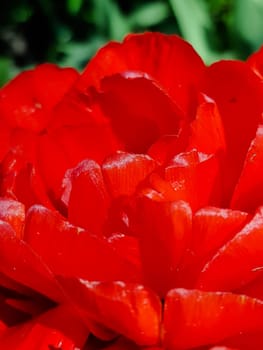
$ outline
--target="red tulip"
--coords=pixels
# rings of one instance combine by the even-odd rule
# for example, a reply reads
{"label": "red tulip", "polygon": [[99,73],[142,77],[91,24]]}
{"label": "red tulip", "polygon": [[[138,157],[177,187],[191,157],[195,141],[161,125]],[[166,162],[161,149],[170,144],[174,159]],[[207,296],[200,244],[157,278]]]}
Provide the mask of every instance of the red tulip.
{"label": "red tulip", "polygon": [[0,322],[0,347],[4,349],[126,350],[254,350],[263,348],[263,177],[263,123],[262,49],[245,61],[220,61],[207,68],[191,46],[177,36],[157,33],[146,33],[139,35],[130,35],[121,43],[110,43],[100,50],[80,75],[72,69],[45,64],[21,74],[0,90]]}

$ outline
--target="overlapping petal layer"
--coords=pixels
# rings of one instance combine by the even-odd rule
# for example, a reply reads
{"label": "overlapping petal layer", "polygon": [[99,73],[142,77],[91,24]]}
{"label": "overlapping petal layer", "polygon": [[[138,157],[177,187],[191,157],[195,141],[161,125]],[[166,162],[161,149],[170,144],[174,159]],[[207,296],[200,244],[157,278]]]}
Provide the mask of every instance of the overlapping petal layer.
{"label": "overlapping petal layer", "polygon": [[191,46],[177,36],[156,33],[127,36],[123,43],[110,43],[100,50],[80,74],[69,68],[62,69],[50,64],[41,65],[19,76],[0,89],[0,349],[122,350],[257,350],[263,348],[263,225],[262,120],[263,106],[262,49],[245,61],[220,61],[207,68]]}

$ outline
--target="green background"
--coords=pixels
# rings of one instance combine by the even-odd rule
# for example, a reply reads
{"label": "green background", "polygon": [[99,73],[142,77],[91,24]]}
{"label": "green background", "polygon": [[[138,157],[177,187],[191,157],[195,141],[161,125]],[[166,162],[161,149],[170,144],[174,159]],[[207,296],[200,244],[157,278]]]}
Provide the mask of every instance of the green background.
{"label": "green background", "polygon": [[257,0],[115,0],[2,0],[0,15],[0,86],[20,71],[42,62],[55,62],[62,66],[71,66],[81,69],[94,54],[99,47],[109,40],[121,40],[128,32],[159,31],[166,33],[177,33],[192,43],[199,53],[208,64],[216,60],[224,58],[235,58],[244,59],[253,51],[257,50],[263,42],[263,0]]}

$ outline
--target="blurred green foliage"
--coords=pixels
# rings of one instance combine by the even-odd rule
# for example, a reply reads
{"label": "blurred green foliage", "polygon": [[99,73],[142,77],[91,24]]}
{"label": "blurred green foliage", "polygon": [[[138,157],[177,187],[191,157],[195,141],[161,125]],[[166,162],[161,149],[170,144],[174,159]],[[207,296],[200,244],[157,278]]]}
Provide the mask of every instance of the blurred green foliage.
{"label": "blurred green foliage", "polygon": [[55,62],[62,66],[71,66],[81,69],[96,51],[100,47],[109,40],[120,40],[129,32],[158,31],[166,33],[177,33],[192,43],[199,53],[207,63],[223,58],[245,58],[260,46],[263,41],[263,1],[259,0],[135,0],[131,1],[119,0],[9,0],[2,0],[0,15],[0,85],[5,82],[21,70],[44,61]]}

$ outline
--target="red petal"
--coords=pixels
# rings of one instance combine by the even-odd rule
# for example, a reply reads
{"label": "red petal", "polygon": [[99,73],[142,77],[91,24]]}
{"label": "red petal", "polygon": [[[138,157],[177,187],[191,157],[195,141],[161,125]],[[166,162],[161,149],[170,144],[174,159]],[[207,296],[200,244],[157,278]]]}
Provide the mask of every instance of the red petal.
{"label": "red petal", "polygon": [[174,99],[187,114],[192,111],[194,95],[194,91],[199,82],[201,74],[203,73],[204,65],[201,59],[190,45],[178,36],[174,35],[166,35],[159,33],[146,33],[127,36],[123,43],[119,43],[111,42],[99,51],[95,57],[90,61],[79,81],[79,88],[84,90],[87,86],[92,85],[99,88],[101,79],[107,76],[126,71],[138,71],[147,73],[155,79]]}
{"label": "red petal", "polygon": [[248,58],[247,63],[258,76],[262,79],[263,79],[263,45],[258,51],[254,53]]}
{"label": "red petal", "polygon": [[18,293],[21,295],[30,296],[32,296],[32,293],[35,293],[29,288],[19,283],[8,277],[1,272],[0,273],[0,286],[3,287],[8,290],[17,292]]}
{"label": "red petal", "polygon": [[138,154],[120,153],[116,154],[107,158],[105,162],[103,163],[102,168],[103,175],[105,179],[105,182],[109,191],[113,197],[126,196],[133,195],[137,187],[157,166],[156,162],[147,155]]}
{"label": "red petal", "polygon": [[6,197],[10,197],[14,199],[18,200],[24,204],[26,208],[30,207],[33,203],[40,203],[45,205],[51,208],[53,207],[43,183],[41,178],[39,174],[33,166],[25,159],[23,155],[16,151],[10,151],[2,163],[2,170],[1,195]]}
{"label": "red petal", "polygon": [[44,64],[30,71],[24,72],[19,75],[0,90],[0,112],[2,117],[13,127],[19,127],[35,131],[39,131],[45,128],[50,118],[50,110],[62,97],[76,79],[77,77],[77,72],[72,69],[61,69],[51,64]]}
{"label": "red petal", "polygon": [[189,134],[185,139],[184,136],[186,136],[181,133],[178,135],[165,135],[160,137],[156,142],[152,144],[147,153],[154,159],[161,164],[169,162],[175,155],[184,151],[187,145],[186,140],[187,139],[188,139]]}
{"label": "red petal", "polygon": [[15,307],[14,306],[9,304],[8,301],[8,297],[3,292],[3,290],[1,290],[0,297],[0,338],[1,336],[5,326],[9,326],[7,327],[13,326],[19,323],[24,322],[29,318],[29,315],[25,312],[23,310],[19,310]]}
{"label": "red petal", "polygon": [[[119,337],[113,344],[102,349],[109,350],[140,350],[141,348],[139,346],[123,337]],[[154,350],[154,349],[158,350],[160,348],[157,348],[147,347],[147,350]]]}
{"label": "red petal", "polygon": [[248,334],[241,334],[239,335],[226,340],[224,343],[225,344],[231,347],[231,350],[233,346],[235,349],[232,350],[255,350],[261,349],[263,348],[263,344],[262,331],[258,331],[256,332],[252,332]]}
{"label": "red petal", "polygon": [[151,286],[160,295],[164,296],[167,291],[176,285],[177,268],[186,247],[189,242],[189,235],[191,231],[191,210],[188,204],[182,201],[174,202],[161,202],[157,201],[149,195],[148,197],[141,198],[138,207],[138,225],[139,231],[138,235],[144,275],[147,285]]}
{"label": "red petal", "polygon": [[43,314],[36,320],[40,323],[56,329],[62,333],[67,337],[72,340],[77,347],[82,347],[86,340],[89,334],[89,332],[86,327],[82,321],[79,317],[76,310],[74,309],[72,305],[68,304],[62,304],[58,306]]}
{"label": "red petal", "polygon": [[127,151],[137,153],[145,153],[151,144],[157,140],[161,135],[170,134],[176,134],[179,132],[181,120],[183,119],[183,114],[170,97],[162,90],[158,84],[149,77],[142,73],[126,72],[126,73],[115,75],[111,77],[103,79],[101,85],[102,92],[94,94],[94,100],[100,107],[103,113],[111,122],[113,130],[117,136],[125,146]]}
{"label": "red petal", "polygon": [[263,86],[260,80],[245,63],[237,61],[220,61],[208,68],[205,77],[203,84],[203,90],[206,94],[214,99],[217,104],[223,123],[225,132],[227,151],[227,159],[225,169],[224,189],[225,205],[227,205],[236,182],[242,168],[246,153],[250,143],[255,134],[258,125],[261,120],[263,108],[262,90]]}
{"label": "red petal", "polygon": [[206,207],[208,208],[203,208],[196,212],[193,218],[193,230],[195,234],[193,236],[191,248],[194,255],[201,256],[208,256],[212,254],[218,250],[221,246],[229,240],[233,238],[233,236],[243,228],[248,219],[248,214],[244,212],[218,208],[212,207]]}
{"label": "red petal", "polygon": [[17,128],[18,129],[13,129],[12,132],[10,139],[10,150],[17,153],[18,154],[26,161],[31,162],[35,162],[36,156],[36,145],[38,136],[37,134],[30,130],[21,129]]}
{"label": "red petal", "polygon": [[11,199],[4,198],[0,198],[0,220],[7,221],[13,228],[16,233],[17,237],[21,238],[23,234],[24,225],[25,219],[25,208],[23,204],[17,201],[15,201]]}
{"label": "red petal", "polygon": [[[53,306],[54,306],[52,302],[46,298],[41,295],[35,293],[35,295],[31,292],[31,296],[17,295],[12,295],[12,292],[8,291],[6,292],[7,296],[5,301],[8,306],[10,306],[16,310],[16,312],[21,312],[27,315],[26,320],[27,320],[31,317],[35,317],[47,310],[49,308]],[[12,325],[19,323],[17,322]]]}
{"label": "red petal", "polygon": [[70,221],[76,225],[83,227],[90,231],[90,232],[99,236],[103,236],[103,228],[108,214],[109,204],[110,206],[109,197],[105,185],[101,169],[99,165],[92,160],[84,160],[77,167],[70,171],[64,183],[71,187],[71,192],[70,188],[66,188],[66,193],[70,193],[68,205],[68,217]]}
{"label": "red petal", "polygon": [[19,75],[0,90],[0,113],[2,117],[11,127],[16,128],[16,127],[28,129],[37,132],[43,129],[46,125],[50,117],[49,113],[44,109],[38,98],[35,94],[33,85],[34,73],[31,69],[31,71],[24,72]]}
{"label": "red petal", "polygon": [[109,242],[98,238],[64,220],[56,213],[40,206],[33,206],[28,212],[24,239],[45,262],[55,274],[59,274],[65,276],[74,276],[82,278],[98,280],[114,280],[141,281],[140,270],[138,267],[138,261],[136,265],[125,256],[125,252],[119,253]]}
{"label": "red petal", "polygon": [[71,309],[67,305],[63,305],[49,311],[36,319],[26,323],[21,326],[14,327],[7,329],[0,339],[0,345],[3,349],[22,350],[44,350],[52,348],[63,348],[63,350],[73,350],[77,347],[83,346],[86,338],[88,336],[88,332],[80,320],[73,314]]}
{"label": "red petal", "polygon": [[208,154],[223,153],[226,147],[225,142],[225,138],[222,121],[216,105],[214,101],[205,96],[201,96],[201,101],[198,107],[196,116],[195,120],[191,124],[191,132],[188,149],[196,148],[200,152]]}
{"label": "red petal", "polygon": [[215,346],[208,349],[211,350],[237,350],[239,349],[229,348],[231,347],[219,346]]}
{"label": "red petal", "polygon": [[23,179],[22,193],[21,194],[19,183],[21,183],[20,178],[23,178],[23,173],[27,173],[29,165],[22,155],[16,150],[11,150],[6,156],[4,160],[1,164],[1,196],[10,197],[14,199],[18,199],[22,202],[27,205],[27,204],[32,202],[32,194],[29,189],[28,178],[26,181]]}
{"label": "red petal", "polygon": [[34,70],[34,82],[33,80],[34,88],[34,94],[38,97],[40,101],[46,108],[51,110],[62,98],[69,90],[73,84],[77,79],[79,77],[79,73],[75,69],[71,68],[60,68],[54,64],[46,63],[37,66]]}
{"label": "red petal", "polygon": [[257,207],[263,203],[263,183],[262,178],[263,154],[263,125],[259,125],[255,138],[252,142],[248,151],[242,172],[234,192],[231,202],[231,206],[232,208],[244,210],[253,213]]}
{"label": "red petal", "polygon": [[75,166],[84,159],[92,159],[100,163],[110,154],[113,153],[120,148],[118,143],[109,125],[105,125],[95,124],[87,125],[70,126],[65,126],[50,133],[52,137],[63,151],[70,162],[70,166]]}
{"label": "red petal", "polygon": [[0,221],[1,228],[0,233],[0,271],[10,278],[43,294],[54,300],[60,300],[64,298],[62,292],[50,271],[39,257],[30,247],[27,243],[17,238],[15,233],[9,224]]}
{"label": "red petal", "polygon": [[[261,299],[262,301],[263,297],[263,278],[261,274],[259,277],[254,280],[250,283],[236,290],[236,292],[240,294],[244,294],[254,298]],[[260,271],[260,268],[259,269]]]}
{"label": "red petal", "polygon": [[191,151],[179,154],[173,158],[170,164],[165,169],[165,173],[164,177],[172,186],[174,190],[174,200],[186,200],[194,211],[203,206],[210,204],[214,205],[218,203],[219,199],[219,186],[218,182],[219,160],[213,155],[209,155],[198,152],[195,150],[191,150]]}
{"label": "red petal", "polygon": [[201,272],[197,286],[199,288],[207,290],[234,290],[241,287],[250,282],[261,274],[263,262],[263,216],[262,212],[258,212],[250,222],[228,242],[215,254],[211,261],[208,262]]}
{"label": "red petal", "polygon": [[1,114],[8,122],[11,126],[24,128],[35,131],[40,131],[46,126],[48,121],[50,118],[49,111],[62,97],[76,79],[78,75],[76,71],[70,68],[59,68],[52,64],[43,64],[30,71],[23,72],[1,89],[0,94],[0,108]]}
{"label": "red petal", "polygon": [[141,258],[139,248],[138,239],[135,237],[129,236],[122,234],[115,233],[108,237],[107,240],[109,244],[115,252],[116,254],[121,256],[124,257],[133,264],[131,265],[137,266],[138,270],[141,270]]}
{"label": "red petal", "polygon": [[219,248],[223,246],[228,240],[232,239],[235,234],[240,231],[247,221],[248,219],[248,214],[243,212],[230,210],[231,209],[222,209],[211,207],[203,208],[196,212],[193,218],[193,231],[191,244],[183,266],[183,271],[182,275],[183,285],[186,286],[186,280],[192,286],[195,279],[204,266],[207,261],[212,258]]}
{"label": "red petal", "polygon": [[227,338],[257,331],[262,332],[263,328],[263,303],[259,300],[247,297],[243,295],[237,295],[229,293],[219,293],[204,292],[196,290],[174,289],[168,293],[166,299],[164,317],[164,344],[170,349],[185,349],[222,342]]}
{"label": "red petal", "polygon": [[[10,137],[11,131],[9,127],[5,121],[1,119],[0,122],[0,160],[1,162],[9,150],[10,146]],[[0,93],[1,95],[1,91],[0,89]]]}
{"label": "red petal", "polygon": [[92,282],[81,280],[60,278],[59,280],[67,293],[78,306],[87,313],[91,319],[112,330],[119,334],[121,334],[141,345],[154,345],[158,343],[159,339],[161,311],[161,305],[159,300],[154,293],[140,285],[134,284],[126,284],[122,282]]}
{"label": "red petal", "polygon": [[43,134],[39,139],[37,158],[37,162],[36,166],[41,176],[49,194],[52,200],[57,201],[59,200],[62,192],[62,180],[66,170],[69,168],[69,162],[63,150],[57,143],[55,139],[48,134]]}

